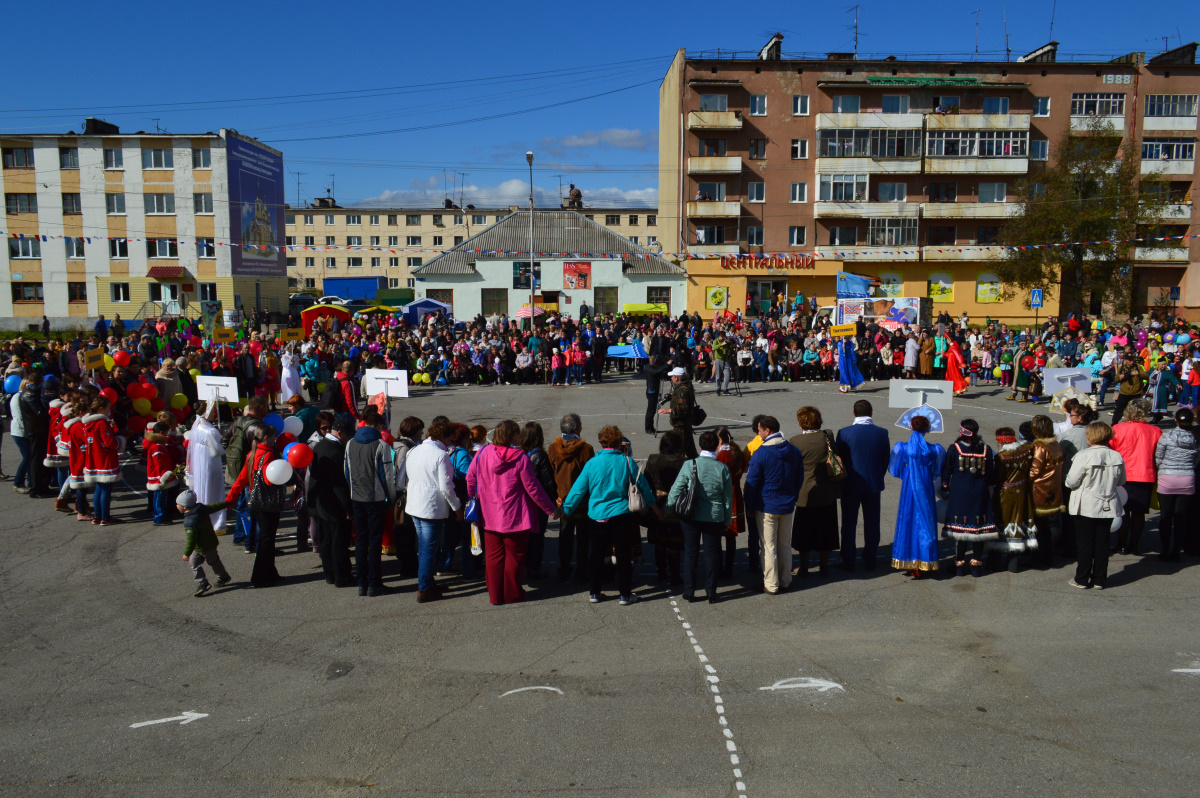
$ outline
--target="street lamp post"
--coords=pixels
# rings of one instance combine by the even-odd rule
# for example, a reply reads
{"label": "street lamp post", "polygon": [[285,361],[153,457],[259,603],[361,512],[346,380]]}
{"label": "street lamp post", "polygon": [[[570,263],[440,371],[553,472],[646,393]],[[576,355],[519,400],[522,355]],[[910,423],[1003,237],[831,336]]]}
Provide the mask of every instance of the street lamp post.
{"label": "street lamp post", "polygon": [[530,207],[529,227],[530,287],[530,325],[531,333],[534,329],[535,311],[536,310],[535,295],[534,248],[534,189],[532,168],[534,160],[534,155],[532,151],[527,151],[526,158],[529,167],[530,185],[529,203]]}

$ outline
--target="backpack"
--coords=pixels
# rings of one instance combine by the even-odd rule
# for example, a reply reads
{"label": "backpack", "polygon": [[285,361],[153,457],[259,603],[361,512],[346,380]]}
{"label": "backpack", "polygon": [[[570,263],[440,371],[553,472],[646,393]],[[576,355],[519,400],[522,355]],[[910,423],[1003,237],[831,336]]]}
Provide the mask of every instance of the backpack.
{"label": "backpack", "polygon": [[344,396],[341,387],[341,381],[335,376],[327,380],[326,389],[322,397],[322,400],[330,411],[336,413],[341,413],[346,410]]}

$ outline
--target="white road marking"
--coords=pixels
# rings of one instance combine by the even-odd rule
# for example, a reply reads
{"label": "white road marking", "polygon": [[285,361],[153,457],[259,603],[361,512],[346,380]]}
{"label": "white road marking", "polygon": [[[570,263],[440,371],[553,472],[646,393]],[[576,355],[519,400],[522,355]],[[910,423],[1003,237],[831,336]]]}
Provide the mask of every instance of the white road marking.
{"label": "white road marking", "polygon": [[760,691],[772,691],[794,689],[815,689],[822,693],[836,689],[844,692],[846,690],[841,685],[828,680],[812,677],[802,676],[777,681],[773,685],[759,688]]}
{"label": "white road marking", "polygon": [[196,720],[208,717],[208,713],[199,713],[191,711],[184,711],[182,715],[132,724],[129,728],[139,728],[152,725],[168,723],[180,721],[179,725],[186,725]]}
{"label": "white road marking", "polygon": [[1200,674],[1200,668],[1192,668],[1190,669],[1175,669],[1172,671],[1173,673],[1194,674]]}
{"label": "white road marking", "polygon": [[504,693],[499,697],[505,697],[517,693],[535,690],[542,690],[551,691],[561,695],[565,695],[561,689],[550,686],[530,686],[528,687],[517,688]]}

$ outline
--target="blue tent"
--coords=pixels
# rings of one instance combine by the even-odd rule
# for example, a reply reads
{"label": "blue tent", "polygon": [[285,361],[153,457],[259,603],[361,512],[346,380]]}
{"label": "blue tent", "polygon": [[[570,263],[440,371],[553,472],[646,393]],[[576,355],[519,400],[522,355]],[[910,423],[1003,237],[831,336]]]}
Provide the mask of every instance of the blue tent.
{"label": "blue tent", "polygon": [[433,299],[425,298],[410,303],[404,306],[402,310],[405,321],[412,325],[419,325],[425,316],[440,310],[444,312],[446,316],[450,316],[452,312],[451,306],[447,304]]}
{"label": "blue tent", "polygon": [[649,359],[644,347],[640,341],[635,341],[631,344],[619,346],[610,346],[607,351],[606,357],[613,358]]}

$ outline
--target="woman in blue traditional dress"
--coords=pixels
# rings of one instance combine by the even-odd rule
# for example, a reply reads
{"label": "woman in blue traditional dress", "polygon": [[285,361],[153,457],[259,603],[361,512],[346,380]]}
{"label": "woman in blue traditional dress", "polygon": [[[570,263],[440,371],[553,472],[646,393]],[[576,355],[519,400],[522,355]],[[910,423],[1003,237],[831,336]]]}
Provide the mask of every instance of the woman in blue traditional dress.
{"label": "woman in blue traditional dress", "polygon": [[934,487],[939,480],[945,452],[942,446],[928,443],[924,438],[930,427],[929,419],[923,416],[915,416],[910,420],[912,433],[907,442],[897,443],[892,449],[889,467],[889,474],[902,480],[892,551],[892,568],[906,571],[915,578],[921,578],[925,572],[938,570],[938,549]]}
{"label": "woman in blue traditional dress", "polygon": [[1147,393],[1151,396],[1152,404],[1153,422],[1157,425],[1162,419],[1164,414],[1169,412],[1169,406],[1171,402],[1178,394],[1182,387],[1182,383],[1169,366],[1169,361],[1164,358],[1158,362],[1156,369],[1151,374]]}
{"label": "woman in blue traditional dress", "polygon": [[862,375],[858,367],[855,346],[852,338],[847,337],[841,339],[838,343],[838,364],[840,384],[839,391],[844,393],[854,389],[864,382]]}
{"label": "woman in blue traditional dress", "polygon": [[995,471],[994,452],[981,438],[977,421],[968,418],[961,421],[958,439],[948,448],[941,474],[941,489],[948,496],[944,533],[956,541],[956,568],[959,576],[965,576],[968,568],[966,557],[968,546],[974,548],[969,570],[974,577],[982,576],[986,541],[999,539],[992,504],[992,483]]}

